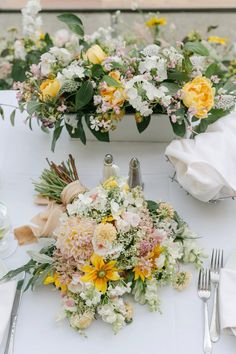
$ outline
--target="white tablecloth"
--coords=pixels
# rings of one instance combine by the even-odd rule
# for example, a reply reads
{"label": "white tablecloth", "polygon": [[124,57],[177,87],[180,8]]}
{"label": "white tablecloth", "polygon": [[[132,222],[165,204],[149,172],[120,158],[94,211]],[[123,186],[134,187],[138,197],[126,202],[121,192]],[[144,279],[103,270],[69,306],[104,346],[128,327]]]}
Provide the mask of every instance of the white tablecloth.
{"label": "white tablecloth", "polygon": [[[176,183],[171,182],[169,177],[173,172],[171,167],[165,160],[164,156],[165,144],[151,143],[109,143],[91,142],[85,147],[79,142],[70,140],[65,133],[58,143],[54,155],[50,150],[50,141],[51,137],[45,134],[37,127],[32,132],[24,125],[22,115],[16,114],[16,128],[11,127],[8,120],[0,121],[0,200],[4,201],[9,208],[12,223],[17,226],[27,223],[30,219],[39,209],[33,205],[33,188],[30,180],[36,179],[46,165],[45,157],[59,162],[66,158],[68,153],[72,153],[76,158],[82,181],[89,186],[93,186],[98,183],[102,172],[102,161],[106,153],[112,153],[116,162],[120,167],[122,174],[126,175],[128,170],[128,163],[131,157],[136,156],[140,159],[145,185],[145,193],[147,198],[169,201],[178,211],[195,231],[203,238],[199,241],[209,254],[213,247],[224,248],[226,257],[231,251],[236,249],[236,201],[228,200],[214,205],[204,204],[187,195]],[[135,311],[134,322],[121,331],[117,335],[113,335],[110,327],[100,321],[96,321],[87,332],[89,338],[84,338],[71,329],[67,322],[56,323],[56,318],[60,308],[60,299],[59,294],[49,287],[43,287],[33,293],[30,291],[24,294],[18,320],[15,342],[15,349],[14,354],[111,354],[202,354],[203,322],[203,308],[196,291],[197,274],[195,272],[191,287],[181,294],[169,288],[160,289],[162,314],[148,312],[145,306],[135,305]],[[236,352],[236,338],[222,335],[220,341],[214,345],[214,354],[232,354]],[[28,259],[26,250],[33,247],[18,247],[15,254],[6,260],[7,267],[12,268],[20,265]],[[0,102],[15,103],[12,94],[0,92]],[[7,115],[11,110],[5,109]]]}

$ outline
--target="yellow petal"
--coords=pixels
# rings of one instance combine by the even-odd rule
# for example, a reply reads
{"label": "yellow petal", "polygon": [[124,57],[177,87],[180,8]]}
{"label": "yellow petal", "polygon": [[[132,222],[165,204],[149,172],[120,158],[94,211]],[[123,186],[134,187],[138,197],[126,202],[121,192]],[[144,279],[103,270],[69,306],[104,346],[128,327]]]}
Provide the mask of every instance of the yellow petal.
{"label": "yellow petal", "polygon": [[88,265],[86,265],[82,267],[81,270],[82,271],[86,273],[89,273],[93,271],[94,269],[94,268]]}
{"label": "yellow petal", "polygon": [[80,280],[82,280],[84,282],[90,282],[95,280],[96,278],[96,271],[92,271],[92,272],[85,275],[80,278]]}
{"label": "yellow petal", "polygon": [[114,267],[116,263],[116,261],[112,261],[108,262],[106,265],[105,263],[104,269],[107,270],[112,270]]}
{"label": "yellow petal", "polygon": [[91,262],[97,270],[99,270],[104,266],[104,262],[102,257],[96,254],[93,254],[91,258]]}
{"label": "yellow petal", "polygon": [[46,285],[48,285],[54,283],[55,279],[54,277],[49,275],[50,276],[47,276],[44,280],[43,284]]}
{"label": "yellow petal", "polygon": [[102,292],[105,293],[107,288],[107,282],[105,278],[97,278],[95,282],[95,286],[97,290]]}
{"label": "yellow petal", "polygon": [[115,281],[120,279],[120,277],[118,273],[114,271],[107,271],[106,273],[106,277],[107,279]]}

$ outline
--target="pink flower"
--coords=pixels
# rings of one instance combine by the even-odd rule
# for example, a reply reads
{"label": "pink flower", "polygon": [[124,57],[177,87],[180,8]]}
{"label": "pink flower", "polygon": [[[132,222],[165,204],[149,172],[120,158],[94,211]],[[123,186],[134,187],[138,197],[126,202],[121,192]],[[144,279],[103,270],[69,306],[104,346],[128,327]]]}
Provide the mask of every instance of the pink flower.
{"label": "pink flower", "polygon": [[57,108],[57,111],[62,112],[66,111],[67,107],[66,105],[62,104]]}
{"label": "pink flower", "polygon": [[172,123],[176,123],[177,119],[177,116],[173,114],[172,113],[171,118]]}
{"label": "pink flower", "polygon": [[11,72],[12,68],[12,64],[6,61],[6,62],[1,63],[0,66],[0,79],[5,79]]}
{"label": "pink flower", "polygon": [[139,215],[135,213],[129,212],[124,212],[122,215],[122,219],[128,223],[131,227],[137,227],[139,225],[140,219]]}
{"label": "pink flower", "polygon": [[30,71],[34,76],[35,78],[39,78],[41,77],[41,73],[39,65],[33,64],[30,66]]}

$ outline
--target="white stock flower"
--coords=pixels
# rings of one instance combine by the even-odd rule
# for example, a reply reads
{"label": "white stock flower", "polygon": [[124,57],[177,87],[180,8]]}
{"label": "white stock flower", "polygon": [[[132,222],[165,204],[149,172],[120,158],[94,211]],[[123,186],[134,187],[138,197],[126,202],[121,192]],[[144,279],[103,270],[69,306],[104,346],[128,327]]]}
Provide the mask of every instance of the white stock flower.
{"label": "white stock flower", "polygon": [[146,56],[157,56],[159,54],[160,50],[160,46],[159,46],[155,44],[150,44],[152,45],[149,45],[142,50],[142,54]]}
{"label": "white stock flower", "polygon": [[166,60],[162,58],[157,61],[156,69],[157,67],[157,74],[156,81],[160,82],[165,80],[167,79],[167,75]]}
{"label": "white stock flower", "polygon": [[169,63],[172,68],[176,67],[177,65],[181,65],[183,59],[183,55],[178,52],[174,47],[170,47],[168,48],[164,48],[162,52],[165,57],[166,57]]}
{"label": "white stock flower", "polygon": [[26,51],[25,50],[23,41],[19,40],[16,40],[14,43],[14,48],[15,58],[18,59],[25,60],[26,55]]}
{"label": "white stock flower", "polygon": [[41,55],[40,63],[40,67],[41,73],[43,76],[48,76],[50,74],[52,66],[56,61],[56,59],[54,55],[48,52]]}
{"label": "white stock flower", "polygon": [[29,0],[26,5],[22,10],[22,17],[23,35],[27,37],[29,37],[33,39],[38,39],[40,34],[42,25],[42,21],[40,16],[37,16],[39,11],[41,10],[40,0]]}

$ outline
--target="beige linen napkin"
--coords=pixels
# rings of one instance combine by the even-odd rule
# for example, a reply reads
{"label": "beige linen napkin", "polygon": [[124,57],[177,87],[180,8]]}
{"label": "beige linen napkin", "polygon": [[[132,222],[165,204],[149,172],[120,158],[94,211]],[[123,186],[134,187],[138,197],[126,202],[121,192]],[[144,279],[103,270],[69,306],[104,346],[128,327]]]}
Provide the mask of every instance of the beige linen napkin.
{"label": "beige linen napkin", "polygon": [[220,318],[221,328],[224,333],[234,335],[236,336],[236,253],[233,253],[229,259],[225,267],[221,271],[220,277],[219,292],[219,300]]}

